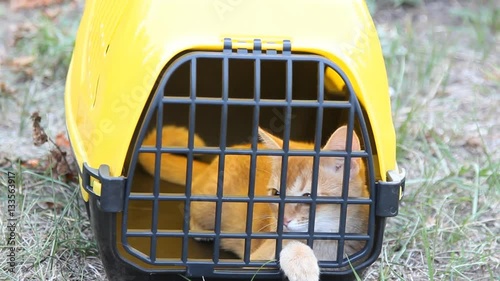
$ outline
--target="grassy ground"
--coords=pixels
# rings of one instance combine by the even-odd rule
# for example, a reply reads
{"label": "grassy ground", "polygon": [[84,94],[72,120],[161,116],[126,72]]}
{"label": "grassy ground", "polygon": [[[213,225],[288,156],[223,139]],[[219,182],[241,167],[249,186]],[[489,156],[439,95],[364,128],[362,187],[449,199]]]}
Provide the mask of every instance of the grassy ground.
{"label": "grassy ground", "polygon": [[498,50],[499,6],[492,1],[442,1],[429,1],[415,9],[392,9],[375,13],[383,45],[390,82],[393,89],[393,109],[398,138],[398,161],[408,170],[407,194],[398,217],[389,221],[384,248],[378,263],[371,269],[366,278],[372,279],[431,280],[494,280],[500,276],[500,250],[499,243],[500,215],[499,148],[500,124],[496,118],[500,104],[499,85],[500,79]]}
{"label": "grassy ground", "polygon": [[[500,80],[498,36],[500,11],[495,1],[424,0],[370,0],[369,4],[373,12],[383,47],[392,93],[394,119],[398,137],[398,162],[408,171],[407,192],[398,217],[389,219],[382,253],[378,261],[366,271],[365,280],[496,280],[500,274],[500,184],[498,176],[500,165],[500,123],[497,118],[500,105],[499,84]],[[33,111],[39,111],[48,134],[53,137],[64,130],[63,97],[65,73],[81,8],[81,3],[70,2],[47,9],[11,12],[6,2],[0,0],[0,177],[0,235],[1,259],[0,280],[104,280],[104,274],[81,201],[75,184],[55,180],[50,170],[35,173],[26,160],[39,159],[50,151],[50,143],[38,148],[32,146],[30,115]],[[8,198],[9,172],[14,174],[13,180],[15,184],[16,256],[17,265],[15,273],[8,273],[9,263],[3,257],[9,255]]]}

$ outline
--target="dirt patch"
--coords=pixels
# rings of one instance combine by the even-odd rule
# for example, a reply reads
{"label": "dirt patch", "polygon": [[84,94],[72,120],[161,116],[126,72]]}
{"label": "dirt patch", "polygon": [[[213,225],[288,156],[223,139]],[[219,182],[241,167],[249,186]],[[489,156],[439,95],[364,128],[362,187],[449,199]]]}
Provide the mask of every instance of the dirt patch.
{"label": "dirt patch", "polygon": [[[50,148],[47,144],[37,148],[33,144],[30,117],[31,113],[38,111],[42,117],[42,124],[46,129],[48,135],[54,137],[58,134],[65,132],[64,109],[64,78],[71,53],[74,35],[77,23],[74,19],[79,19],[82,8],[82,3],[69,1],[59,5],[51,5],[46,8],[36,9],[11,9],[9,1],[0,1],[0,84],[4,86],[0,92],[0,140],[2,144],[0,148],[0,159],[6,158],[27,160],[44,156]],[[73,17],[71,24],[68,20]]]}

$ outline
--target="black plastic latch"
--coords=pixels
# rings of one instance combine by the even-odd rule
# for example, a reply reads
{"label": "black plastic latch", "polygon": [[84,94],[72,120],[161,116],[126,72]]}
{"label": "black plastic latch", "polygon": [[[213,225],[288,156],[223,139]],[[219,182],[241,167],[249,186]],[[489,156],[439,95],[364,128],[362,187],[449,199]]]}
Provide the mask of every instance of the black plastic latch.
{"label": "black plastic latch", "polygon": [[[94,169],[88,166],[86,162],[83,165],[83,186],[86,191],[95,196],[98,197],[99,208],[104,212],[121,212],[123,209],[125,188],[126,184],[126,178],[121,176],[119,177],[114,177],[110,176],[110,169],[108,165],[100,165],[99,169]],[[101,186],[100,195],[96,194],[94,188],[91,184],[91,177],[97,179]]]}
{"label": "black plastic latch", "polygon": [[376,216],[385,217],[393,217],[397,215],[399,207],[399,203],[403,196],[405,181],[406,174],[403,169],[401,173],[397,173],[393,171],[389,172],[387,176],[388,180],[387,182],[379,181],[376,185]]}

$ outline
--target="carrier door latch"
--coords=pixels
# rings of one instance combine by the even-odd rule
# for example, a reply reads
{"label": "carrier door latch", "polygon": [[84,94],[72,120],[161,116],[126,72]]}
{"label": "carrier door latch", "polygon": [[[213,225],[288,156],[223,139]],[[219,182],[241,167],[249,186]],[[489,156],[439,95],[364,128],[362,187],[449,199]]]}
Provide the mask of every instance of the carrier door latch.
{"label": "carrier door latch", "polygon": [[376,215],[382,217],[392,217],[398,214],[399,203],[403,196],[405,185],[406,172],[403,168],[400,172],[392,170],[387,173],[387,181],[380,181],[376,183]]}
{"label": "carrier door latch", "polygon": [[110,169],[108,165],[100,165],[99,169],[93,169],[85,163],[83,165],[83,186],[86,191],[98,198],[97,201],[101,210],[105,212],[121,212],[123,209],[124,196],[126,183],[126,177],[114,177],[110,176]]}
{"label": "carrier door latch", "polygon": [[266,40],[256,39],[250,40],[238,39],[224,38],[224,53],[229,54],[234,50],[238,53],[242,53],[246,54],[251,50],[255,54],[262,54],[263,50],[265,50],[267,54],[272,54],[274,55],[280,52],[284,55],[291,55],[291,40]]}

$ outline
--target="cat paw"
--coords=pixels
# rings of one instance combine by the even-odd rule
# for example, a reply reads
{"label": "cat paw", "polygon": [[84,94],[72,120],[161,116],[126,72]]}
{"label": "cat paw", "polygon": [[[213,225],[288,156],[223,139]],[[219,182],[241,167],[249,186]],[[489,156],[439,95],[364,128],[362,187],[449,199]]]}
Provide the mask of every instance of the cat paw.
{"label": "cat paw", "polygon": [[280,253],[280,266],[285,275],[288,277],[289,281],[318,281],[319,279],[320,271],[317,258],[316,258],[312,249],[305,244],[297,241],[291,241],[284,247]]}

